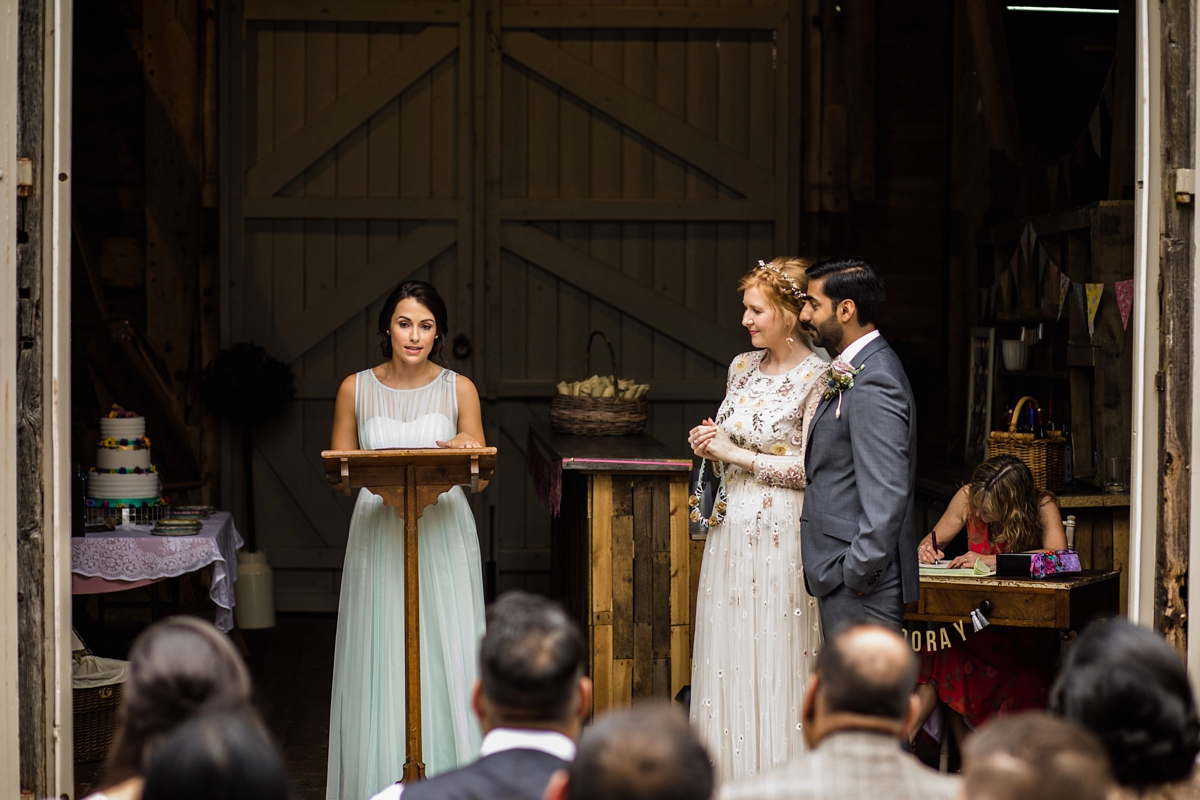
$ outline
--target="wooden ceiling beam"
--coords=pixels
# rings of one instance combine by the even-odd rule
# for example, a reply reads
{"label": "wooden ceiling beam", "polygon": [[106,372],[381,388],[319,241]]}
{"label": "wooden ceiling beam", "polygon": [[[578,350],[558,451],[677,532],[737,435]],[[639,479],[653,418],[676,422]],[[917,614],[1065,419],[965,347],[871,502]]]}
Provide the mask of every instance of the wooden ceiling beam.
{"label": "wooden ceiling beam", "polygon": [[505,6],[501,14],[504,28],[664,29],[775,30],[784,25],[788,17],[786,5],[770,7],[738,8],[595,6]]}
{"label": "wooden ceiling beam", "polygon": [[440,2],[435,0],[333,0],[246,0],[243,17],[248,22],[271,21],[432,23],[457,23],[460,11],[458,2]]}

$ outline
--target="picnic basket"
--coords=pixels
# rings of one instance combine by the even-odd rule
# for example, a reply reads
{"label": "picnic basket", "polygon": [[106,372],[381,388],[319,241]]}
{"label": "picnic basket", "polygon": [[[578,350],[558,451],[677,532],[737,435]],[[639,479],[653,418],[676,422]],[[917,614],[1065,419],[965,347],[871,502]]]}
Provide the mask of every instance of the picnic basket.
{"label": "picnic basket", "polygon": [[590,353],[592,343],[597,336],[601,337],[606,345],[610,356],[611,374],[614,397],[577,396],[558,394],[550,402],[550,423],[554,432],[575,435],[636,435],[642,432],[646,424],[648,404],[644,399],[628,400],[615,396],[620,382],[618,378],[620,371],[615,351],[608,337],[598,329],[590,334],[585,351],[585,374],[590,372]]}
{"label": "picnic basket", "polygon": [[1065,457],[1067,442],[1060,432],[1053,430],[1047,438],[1036,438],[1034,433],[1017,432],[1017,423],[1026,403],[1038,404],[1031,396],[1024,396],[1018,401],[1008,422],[1007,430],[991,431],[988,441],[988,458],[1009,454],[1019,459],[1029,467],[1038,490],[1060,492],[1065,488]]}

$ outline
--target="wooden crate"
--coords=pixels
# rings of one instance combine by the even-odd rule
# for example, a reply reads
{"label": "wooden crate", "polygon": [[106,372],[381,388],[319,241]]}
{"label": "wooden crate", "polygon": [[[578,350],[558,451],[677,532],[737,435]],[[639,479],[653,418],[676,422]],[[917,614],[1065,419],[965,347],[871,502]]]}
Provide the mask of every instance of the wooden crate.
{"label": "wooden crate", "polygon": [[627,472],[566,472],[563,476],[562,514],[555,526],[553,566],[555,593],[580,623],[589,643],[589,672],[594,683],[594,713],[631,704],[634,698],[671,699],[690,679],[694,600],[692,558],[694,545],[689,536],[686,513],[689,472],[662,474],[631,474]]}

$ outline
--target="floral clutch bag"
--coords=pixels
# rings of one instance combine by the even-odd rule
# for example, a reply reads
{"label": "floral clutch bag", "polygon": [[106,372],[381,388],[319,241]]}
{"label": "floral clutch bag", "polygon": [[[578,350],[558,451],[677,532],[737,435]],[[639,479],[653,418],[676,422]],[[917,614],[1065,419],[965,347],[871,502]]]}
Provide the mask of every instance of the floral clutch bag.
{"label": "floral clutch bag", "polygon": [[997,555],[997,572],[998,576],[1041,578],[1081,571],[1079,555],[1075,551],[1069,550],[1047,551],[1031,553],[1016,553],[1008,554],[1002,553]]}

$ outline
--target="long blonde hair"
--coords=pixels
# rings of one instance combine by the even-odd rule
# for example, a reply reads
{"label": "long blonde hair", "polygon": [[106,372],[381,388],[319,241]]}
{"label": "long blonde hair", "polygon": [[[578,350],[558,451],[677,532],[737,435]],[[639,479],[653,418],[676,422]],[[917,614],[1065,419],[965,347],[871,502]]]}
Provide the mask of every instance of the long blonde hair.
{"label": "long blonde hair", "polygon": [[1042,548],[1043,535],[1039,507],[1045,499],[1054,497],[1051,493],[1037,490],[1031,470],[1015,456],[1002,455],[988,459],[977,467],[968,488],[968,502],[971,510],[986,513],[994,517],[996,534],[992,541],[997,544],[1004,544],[1007,552],[1023,552]]}
{"label": "long blonde hair", "polygon": [[779,316],[789,331],[794,331],[808,340],[803,331],[799,329],[799,314],[803,304],[802,298],[796,296],[793,289],[805,292],[808,286],[807,269],[813,264],[811,260],[799,257],[780,257],[773,258],[765,267],[755,266],[741,278],[737,288],[740,293],[754,286],[761,291],[766,301]]}

